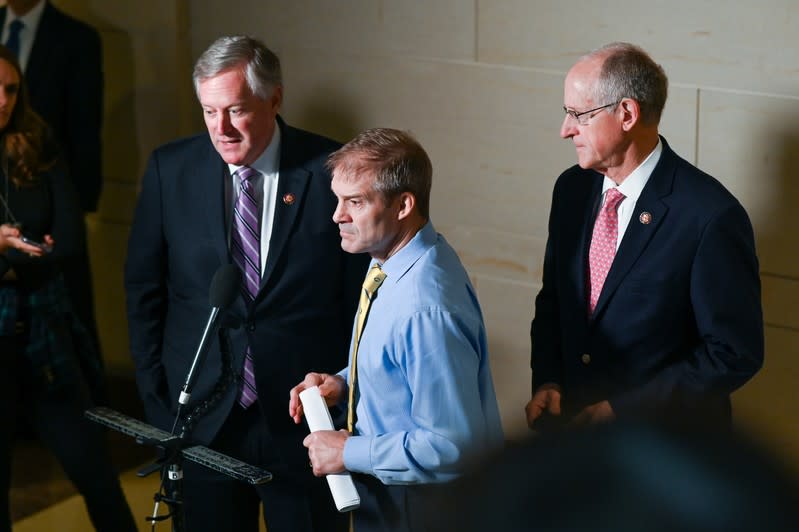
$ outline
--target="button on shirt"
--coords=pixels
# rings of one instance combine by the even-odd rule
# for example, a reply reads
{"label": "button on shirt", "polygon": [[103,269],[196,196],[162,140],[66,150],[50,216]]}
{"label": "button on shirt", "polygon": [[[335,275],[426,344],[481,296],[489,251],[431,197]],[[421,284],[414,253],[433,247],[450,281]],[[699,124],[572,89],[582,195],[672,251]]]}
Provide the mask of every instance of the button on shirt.
{"label": "button on shirt", "polygon": [[[385,484],[431,483],[449,481],[463,472],[463,458],[500,446],[504,440],[489,363],[484,323],[475,292],[456,253],[428,221],[411,241],[381,265],[387,276],[372,304],[359,346],[357,418],[354,435],[347,439],[344,451],[344,462],[347,470],[376,476]],[[345,369],[340,374],[346,380],[349,372]]]}

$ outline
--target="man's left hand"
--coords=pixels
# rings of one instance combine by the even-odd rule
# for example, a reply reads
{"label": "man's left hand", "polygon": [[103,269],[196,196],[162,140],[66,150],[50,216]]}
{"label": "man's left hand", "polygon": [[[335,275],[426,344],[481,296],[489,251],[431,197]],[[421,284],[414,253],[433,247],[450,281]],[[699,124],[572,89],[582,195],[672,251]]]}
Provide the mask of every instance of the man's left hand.
{"label": "man's left hand", "polygon": [[308,450],[311,465],[314,475],[318,477],[345,471],[343,456],[344,446],[349,434],[347,431],[343,429],[339,431],[326,430],[313,432],[304,439],[303,444]]}
{"label": "man's left hand", "polygon": [[616,416],[608,400],[604,400],[600,402],[590,405],[584,409],[572,420],[571,424],[575,426],[580,426],[598,424],[613,421]]}

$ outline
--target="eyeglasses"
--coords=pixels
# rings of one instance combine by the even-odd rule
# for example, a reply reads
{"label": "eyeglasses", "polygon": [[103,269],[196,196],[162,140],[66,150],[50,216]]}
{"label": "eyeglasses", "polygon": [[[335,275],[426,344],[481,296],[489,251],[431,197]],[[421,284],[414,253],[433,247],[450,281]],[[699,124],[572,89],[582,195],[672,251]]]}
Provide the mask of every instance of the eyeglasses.
{"label": "eyeglasses", "polygon": [[568,108],[564,106],[563,109],[567,116],[571,117],[577,121],[579,125],[587,126],[589,122],[597,113],[597,112],[606,108],[618,105],[621,102],[617,101],[612,103],[601,106],[582,112],[577,112]]}

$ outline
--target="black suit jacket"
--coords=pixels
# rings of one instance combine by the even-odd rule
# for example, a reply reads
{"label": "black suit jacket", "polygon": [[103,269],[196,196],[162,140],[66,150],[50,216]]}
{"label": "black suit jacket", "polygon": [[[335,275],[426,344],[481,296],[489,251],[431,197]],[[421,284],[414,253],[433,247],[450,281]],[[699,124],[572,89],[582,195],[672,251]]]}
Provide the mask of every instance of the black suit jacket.
{"label": "black suit jacket", "polygon": [[[744,383],[763,365],[763,329],[758,265],[752,228],[744,208],[719,182],[683,160],[663,140],[662,156],[643,190],[604,285],[593,317],[587,317],[586,266],[593,224],[604,178],[599,173],[574,166],[562,174],[554,187],[542,287],[536,299],[536,313],[532,325],[532,351],[533,389],[549,381],[560,385],[567,415],[607,398],[619,417],[666,407],[699,408],[729,420],[729,394]],[[642,223],[641,213],[650,213],[650,223]]]}
{"label": "black suit jacket", "polygon": [[[88,212],[96,211],[102,187],[101,144],[101,135],[103,104],[103,76],[100,38],[96,30],[60,11],[48,1],[43,11],[26,68],[25,77],[32,107],[51,126],[60,145],[83,211]],[[0,9],[0,27],[5,22],[7,6]]]}
{"label": "black suit jacket", "polygon": [[[281,453],[279,461],[307,469],[307,454],[300,441],[308,432],[304,425],[295,425],[288,414],[289,389],[302,381],[308,371],[336,372],[347,363],[352,318],[368,263],[368,256],[346,254],[341,248],[337,225],[331,220],[336,201],[330,187],[331,176],[323,166],[328,155],[339,146],[334,141],[289,127],[278,118],[281,135],[280,169],[273,231],[259,294],[249,307],[240,294],[223,319],[226,341],[231,348],[234,375],[238,376],[243,368],[245,346],[249,345],[253,354],[259,400],[253,408],[260,408],[265,422]],[[205,134],[164,145],[153,152],[146,170],[131,231],[125,273],[131,353],[136,367],[137,383],[149,422],[163,429],[171,429],[177,401],[210,311],[208,296],[211,279],[220,266],[232,262],[228,247],[224,179],[230,179],[228,169]],[[207,445],[217,433],[235,403],[240,388],[236,382],[223,392],[220,399],[198,422],[192,433],[193,440]],[[208,398],[223,372],[219,340],[214,340],[193,392],[192,406]],[[293,193],[293,202],[285,199]]]}

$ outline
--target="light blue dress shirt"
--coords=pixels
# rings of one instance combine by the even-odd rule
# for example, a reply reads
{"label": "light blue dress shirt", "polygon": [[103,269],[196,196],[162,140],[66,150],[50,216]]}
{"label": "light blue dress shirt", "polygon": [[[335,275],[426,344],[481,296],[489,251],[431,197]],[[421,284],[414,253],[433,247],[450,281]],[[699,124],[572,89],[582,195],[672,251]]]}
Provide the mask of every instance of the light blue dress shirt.
{"label": "light blue dress shirt", "polygon": [[[346,441],[343,460],[348,471],[374,475],[385,484],[437,483],[452,480],[463,472],[465,460],[502,445],[503,433],[488,358],[486,332],[479,304],[467,274],[454,250],[428,221],[411,241],[381,265],[387,276],[371,306],[359,347],[357,420],[354,435]],[[339,373],[347,380],[348,373],[346,369]]]}

